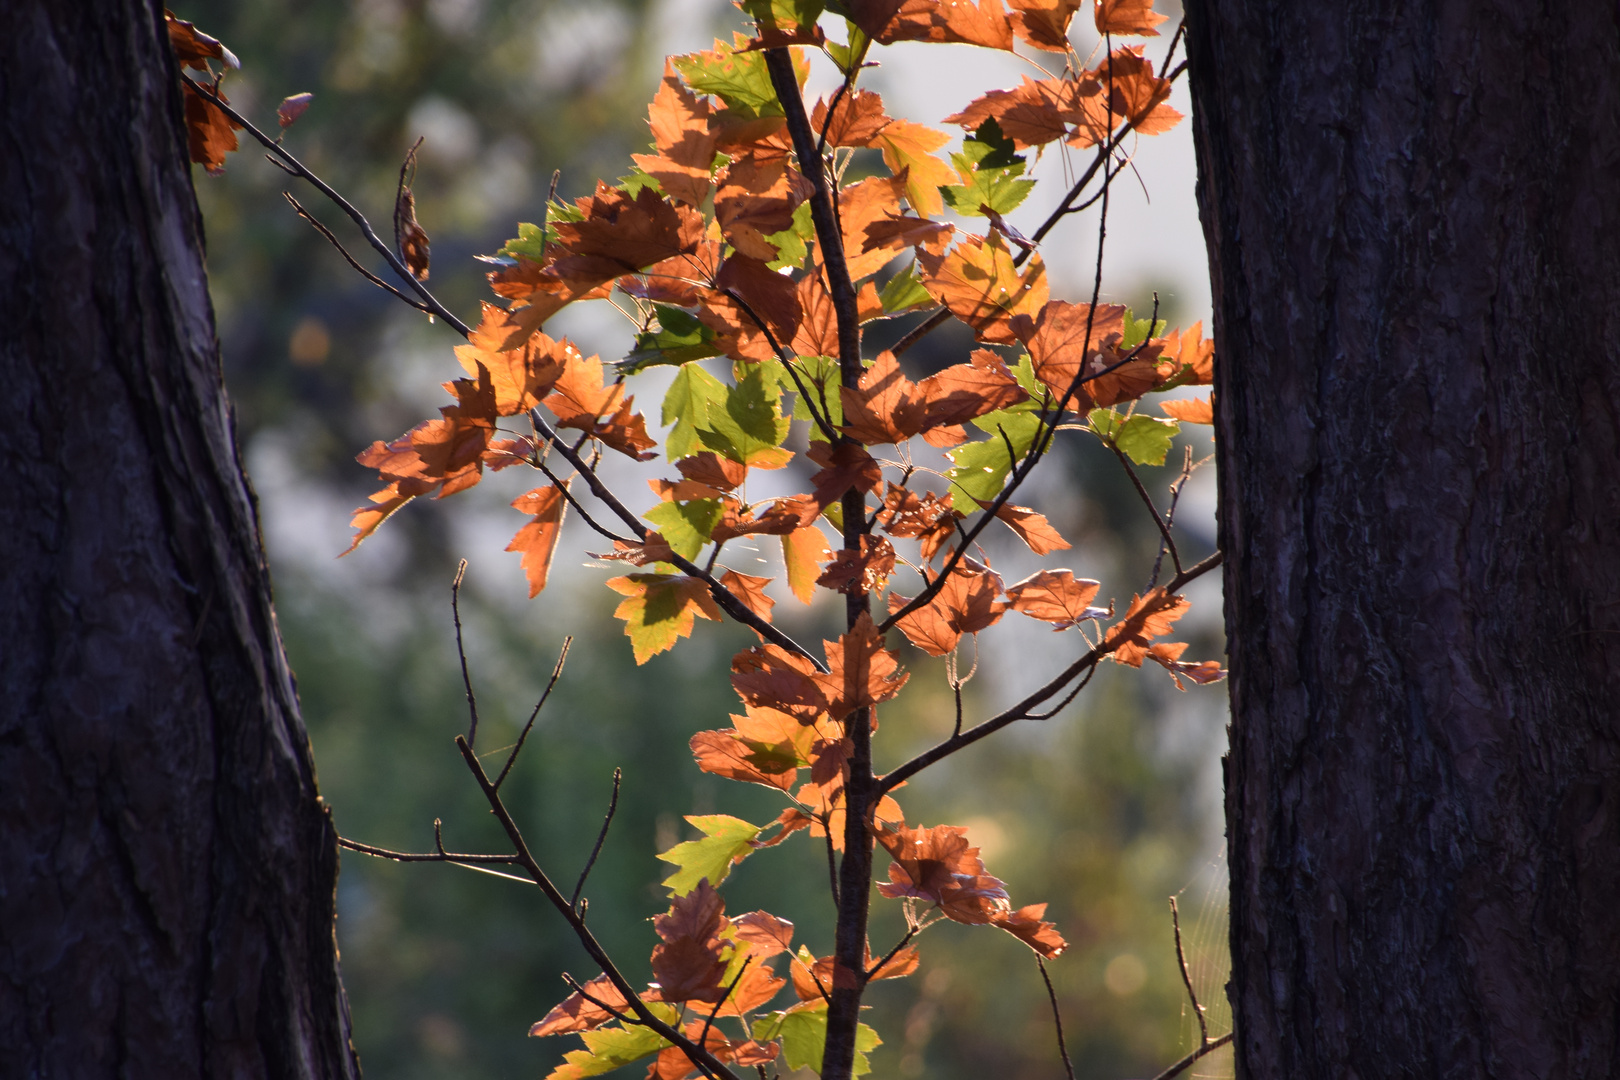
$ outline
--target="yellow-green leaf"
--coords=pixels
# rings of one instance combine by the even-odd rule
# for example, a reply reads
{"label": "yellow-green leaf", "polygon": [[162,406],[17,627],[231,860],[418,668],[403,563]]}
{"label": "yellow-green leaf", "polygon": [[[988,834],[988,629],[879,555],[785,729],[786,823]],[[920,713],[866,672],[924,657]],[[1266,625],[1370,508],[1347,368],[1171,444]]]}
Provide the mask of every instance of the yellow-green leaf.
{"label": "yellow-green leaf", "polygon": [[718,886],[730,872],[730,868],[755,850],[751,843],[763,829],[737,818],[723,815],[686,816],[687,821],[705,834],[703,839],[684,842],[657,856],[661,860],[676,865],[680,869],[662,883],[676,896],[685,895],[706,878],[712,886]]}

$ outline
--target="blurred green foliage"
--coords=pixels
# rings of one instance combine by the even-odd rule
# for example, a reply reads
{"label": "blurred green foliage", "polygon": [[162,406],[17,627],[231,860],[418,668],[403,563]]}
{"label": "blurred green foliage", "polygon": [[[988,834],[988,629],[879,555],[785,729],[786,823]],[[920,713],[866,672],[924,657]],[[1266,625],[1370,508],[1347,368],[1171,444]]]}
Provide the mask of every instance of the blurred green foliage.
{"label": "blurred green foliage", "polygon": [[[352,454],[431,415],[438,380],[456,376],[452,338],[363,281],[278,196],[291,183],[246,146],[219,180],[196,174],[209,232],[211,281],[241,437],[263,492],[280,622],[312,735],[323,791],[345,836],[396,849],[428,850],[437,817],[453,850],[501,850],[501,839],[450,741],[466,722],[449,615],[449,583],[457,557],[475,559],[463,610],[482,717],[478,750],[498,763],[548,676],[564,633],[578,636],[569,666],[506,790],[534,848],[566,891],[595,842],[615,766],[625,771],[619,814],[588,889],[591,922],[634,980],[645,978],[653,936],[646,920],[666,905],[656,853],[694,835],[681,815],[724,811],[762,824],[781,808],[769,793],[698,773],[685,746],[692,731],[724,725],[736,702],[725,675],[730,655],[754,639],[736,627],[700,623],[694,640],[638,669],[611,613],[614,597],[573,570],[538,603],[524,602],[515,556],[496,554],[515,521],[460,528],[439,504],[413,505],[370,543],[383,552],[333,566],[344,515],[371,487]],[[313,90],[315,104],[289,133],[287,146],[386,227],[400,158],[418,134],[427,135],[416,185],[418,216],[433,237],[435,291],[467,318],[487,292],[474,254],[495,250],[521,220],[535,220],[553,168],[566,194],[621,174],[645,140],[645,108],[672,32],[690,49],[732,17],[724,6],[692,0],[597,2],[474,0],[219,0],[176,11],[224,41],[243,61],[225,85],[234,103],[270,127],[281,96]],[[1078,1075],[1099,1078],[1151,1074],[1184,1051],[1187,1030],[1164,897],[1186,885],[1211,852],[1210,774],[1219,745],[1220,689],[1180,697],[1157,674],[1109,670],[1061,717],[987,741],[901,792],[912,824],[966,824],[1018,904],[1044,900],[1073,947],[1051,966]],[[567,992],[558,973],[597,974],[535,889],[463,868],[383,863],[349,854],[339,887],[339,937],[362,1063],[371,1078],[543,1076],[574,1040],[527,1040],[526,1028]],[[1001,933],[946,923],[922,936],[923,973],[873,987],[871,1021],[886,1041],[872,1054],[876,1076],[1049,1077],[1060,1075],[1050,1013],[1032,953]],[[1056,526],[1076,544],[1072,564],[1123,602],[1148,573],[1155,533],[1111,455],[1093,445],[1063,451],[1041,493]],[[740,865],[724,890],[733,914],[763,907],[791,920],[818,955],[831,948],[825,853],[803,834]],[[948,732],[954,710],[940,664],[908,649],[914,688],[884,714],[878,750],[890,765]],[[1013,645],[992,649],[965,700],[970,720],[1020,682],[1048,644],[1026,625]],[[908,357],[923,373],[959,359],[970,339],[947,327]],[[799,638],[833,633],[830,610],[783,615]],[[899,936],[898,908],[876,901],[875,948]],[[347,239],[340,216],[308,191],[293,193]],[[1219,641],[1204,635],[1193,652],[1219,656]]]}

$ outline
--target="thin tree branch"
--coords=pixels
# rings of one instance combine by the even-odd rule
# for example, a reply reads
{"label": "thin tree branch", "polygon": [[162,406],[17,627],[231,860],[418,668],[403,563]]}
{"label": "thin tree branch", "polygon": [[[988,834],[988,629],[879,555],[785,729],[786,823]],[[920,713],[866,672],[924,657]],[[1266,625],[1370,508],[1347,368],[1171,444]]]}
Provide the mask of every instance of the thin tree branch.
{"label": "thin tree branch", "polygon": [[1038,953],[1036,959],[1048,996],[1054,1019],[1059,1050],[1068,1080],[1076,1080],[1071,1060],[1067,1050],[1058,1000],[1043,959]]}
{"label": "thin tree branch", "polygon": [[[1020,720],[1031,718],[1032,710],[1058,694],[1070,683],[1118,647],[1117,643],[1109,648],[1099,644],[1074,662],[1046,684],[1003,712],[941,742],[882,777],[878,784],[879,795],[887,793],[924,769],[991,734]],[[1192,581],[1220,565],[1224,556],[1217,552],[1183,572],[1165,586],[1166,591],[1173,594]]]}
{"label": "thin tree branch", "polygon": [[[753,629],[767,639],[794,654],[809,659],[822,673],[827,670],[823,662],[789,636],[753,612],[728,588],[711,574],[677,553],[671,553],[670,561],[688,575],[704,581],[717,604],[736,621]],[[548,441],[585,480],[592,493],[629,527],[637,539],[644,541],[650,530],[620,501],[576,451],[560,440],[557,433],[536,409],[531,409],[530,418],[538,433]]]}
{"label": "thin tree branch", "polygon": [[1167,547],[1177,572],[1181,572],[1182,566],[1178,551],[1169,525],[1161,514],[1123,451],[1110,439],[1107,444],[1116,456],[1130,478],[1137,493],[1150,513],[1161,535],[1163,544]]}
{"label": "thin tree branch", "polygon": [[565,637],[552,673],[548,682],[530,715],[503,767],[493,784],[497,792],[513,767],[542,709],[559,679],[571,647],[574,638],[570,635]]}
{"label": "thin tree branch", "polygon": [[[1166,528],[1172,528],[1179,500],[1194,467],[1192,446],[1188,445],[1184,447],[1184,463],[1179,479],[1170,487],[1171,501],[1165,516]],[[1161,542],[1148,585],[1150,589],[1156,585],[1161,571],[1163,558],[1167,549],[1166,543]]]}
{"label": "thin tree branch", "polygon": [[706,1019],[697,1041],[698,1045],[705,1046],[708,1034],[716,1017],[721,1009],[740,983],[754,957],[750,955],[745,957],[737,975],[726,988],[721,999],[716,1002]]}
{"label": "thin tree branch", "polygon": [[622,776],[622,770],[616,766],[613,775],[613,784],[609,807],[593,849],[578,879],[570,901],[571,906],[577,907],[583,888],[604,844],[616,811]]}
{"label": "thin tree branch", "polygon": [[681,1049],[694,1064],[711,1069],[716,1074],[729,1080],[738,1080],[735,1074],[705,1049],[695,1044],[678,1030],[660,1019],[647,1008],[567,898],[560,893],[532,855],[522,834],[465,738],[457,735],[455,742],[491,809],[512,843],[516,860],[569,925],[591,959],[596,962],[627,1002],[631,1010],[641,1023]]}
{"label": "thin tree branch", "polygon": [[[359,263],[331,231],[317,219],[289,192],[284,191],[283,196],[301,217],[308,222],[329,241],[356,271],[372,283],[390,293],[406,304],[426,314],[433,315],[433,310],[419,300],[406,295],[393,285],[385,281]],[[267,154],[266,157],[279,167],[286,167]]]}
{"label": "thin tree branch", "polygon": [[464,864],[496,864],[519,865],[519,859],[509,855],[454,853],[444,851],[425,853],[405,853],[366,844],[340,837],[338,841],[340,847],[360,853],[396,862],[446,862]]}
{"label": "thin tree branch", "polygon": [[792,362],[792,355],[780,344],[764,321],[741,296],[731,289],[727,289],[722,292],[740,307],[762,332],[795,384],[796,389],[819,428],[829,441],[837,441],[840,435],[831,425],[830,420],[817,408],[815,400],[810,396]]}
{"label": "thin tree branch", "polygon": [[863,981],[868,982],[876,979],[883,968],[890,964],[893,960],[916,935],[919,931],[919,927],[911,927],[901,940],[871,968],[862,972]]}
{"label": "thin tree branch", "polygon": [[478,714],[475,694],[472,686],[468,664],[464,647],[462,625],[459,614],[459,593],[468,564],[467,559],[462,559],[459,563],[453,582],[452,591],[452,607],[457,649],[470,718],[467,740],[469,747],[474,746],[478,724]]}
{"label": "thin tree branch", "polygon": [[893,355],[898,357],[939,326],[944,324],[951,316],[949,309],[942,306],[935,309],[930,316],[905,334],[890,350]]}
{"label": "thin tree branch", "polygon": [[1156,1076],[1152,1080],[1171,1080],[1186,1070],[1202,1058],[1233,1041],[1234,1033],[1228,1033],[1200,1046]]}
{"label": "thin tree branch", "polygon": [[1169,903],[1172,915],[1175,945],[1180,973],[1200,1030],[1200,1045],[1207,1045],[1209,1041],[1207,1024],[1203,1008],[1199,1003],[1192,982],[1190,972],[1185,955],[1179,923],[1179,915],[1176,897],[1170,896]]}
{"label": "thin tree branch", "polygon": [[241,128],[250,134],[283,163],[287,169],[308,182],[339,207],[360,229],[372,247],[380,253],[397,275],[409,285],[433,315],[439,317],[464,337],[470,337],[471,329],[445,307],[408,269],[393,251],[381,239],[361,212],[323,180],[305,166],[276,140],[272,139],[209,90],[187,77],[184,81],[191,91],[220,110]]}

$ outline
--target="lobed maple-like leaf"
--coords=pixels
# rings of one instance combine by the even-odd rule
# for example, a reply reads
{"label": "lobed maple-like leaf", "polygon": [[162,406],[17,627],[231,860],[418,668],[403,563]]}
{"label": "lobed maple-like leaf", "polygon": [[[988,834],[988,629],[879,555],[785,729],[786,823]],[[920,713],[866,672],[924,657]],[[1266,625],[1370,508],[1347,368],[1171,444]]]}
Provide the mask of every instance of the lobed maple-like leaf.
{"label": "lobed maple-like leaf", "polygon": [[926,400],[916,391],[916,387],[902,372],[893,353],[885,350],[865,370],[856,387],[840,386],[845,434],[867,445],[899,443],[922,429],[926,416]]}
{"label": "lobed maple-like leaf", "polygon": [[631,155],[636,164],[656,180],[667,195],[694,208],[703,204],[711,189],[711,172],[716,152],[715,137],[709,130],[710,106],[686,87],[667,60],[664,75],[649,109],[649,123],[658,153],[654,155]]}
{"label": "lobed maple-like leaf", "polygon": [[1068,26],[1083,0],[1008,0],[1012,11],[1010,16],[1013,28],[1018,37],[1035,48],[1062,53],[1069,51]]}
{"label": "lobed maple-like leaf", "polygon": [[702,839],[680,843],[656,857],[678,867],[678,871],[661,883],[677,897],[685,895],[704,882],[717,886],[729,875],[730,868],[756,850],[754,842],[762,831],[761,827],[728,815],[689,815],[685,820],[705,834]]}
{"label": "lobed maple-like leaf", "polygon": [[1002,133],[1020,149],[1038,147],[1061,139],[1083,149],[1100,141],[1121,118],[1108,113],[1108,99],[1096,78],[1052,78],[1035,80],[1023,75],[1021,85],[1011,90],[992,90],[972,102],[962,111],[946,118],[945,122],[975,130],[994,120]]}
{"label": "lobed maple-like leaf", "polygon": [[1174,365],[1173,379],[1192,385],[1209,385],[1213,383],[1214,344],[1212,339],[1203,338],[1201,320],[1183,333],[1170,333],[1163,341],[1162,359]]}
{"label": "lobed maple-like leaf", "polygon": [[535,597],[545,588],[567,506],[563,490],[555,485],[535,489],[517,498],[511,505],[520,512],[532,515],[531,520],[522,527],[506,547],[505,551],[521,553],[521,564],[528,581],[530,598]]}
{"label": "lobed maple-like leaf", "polygon": [[917,212],[927,217],[939,214],[943,208],[943,200],[937,188],[951,183],[955,178],[954,169],[933,154],[950,140],[946,134],[907,120],[895,119],[885,125],[874,139],[872,145],[881,150],[886,165],[895,176],[904,173],[908,201]]}
{"label": "lobed maple-like leaf", "polygon": [[820,573],[820,565],[832,556],[824,534],[819,527],[811,522],[783,535],[781,541],[788,584],[791,592],[800,602],[808,604],[813,599],[816,580]]}
{"label": "lobed maple-like leaf", "polygon": [[879,511],[877,522],[889,535],[899,538],[915,538],[919,540],[922,558],[925,563],[931,562],[955,531],[955,521],[963,515],[952,509],[950,501],[930,492],[920,496],[906,488],[890,483],[886,490],[883,509]]}
{"label": "lobed maple-like leaf", "polygon": [[981,341],[1009,344],[1017,340],[1010,322],[1017,315],[1033,316],[1047,304],[1049,292],[1042,259],[1035,254],[1021,272],[1013,265],[1012,256],[1000,234],[993,232],[988,239],[969,234],[949,252],[938,257],[925,251],[917,255],[925,287],[958,318],[969,325]]}
{"label": "lobed maple-like leaf", "polygon": [[[210,175],[217,176],[223,174],[226,154],[238,149],[239,143],[235,132],[243,129],[215,105],[205,100],[198,93],[188,90],[184,95],[184,110],[190,160],[203,166]],[[228,103],[228,99],[216,86],[212,90],[220,100]]]}
{"label": "lobed maple-like leaf", "polygon": [[1166,21],[1168,17],[1154,12],[1152,0],[1095,0],[1094,19],[1098,34],[1159,36],[1155,27]]}
{"label": "lobed maple-like leaf", "polygon": [[582,358],[575,349],[564,353],[564,369],[552,384],[552,388],[542,402],[557,418],[558,426],[584,431],[605,444],[637,460],[649,460],[654,456],[650,451],[657,443],[647,434],[644,416],[632,411],[633,398],[625,395],[621,382],[606,383],[603,362],[597,357]]}
{"label": "lobed maple-like leaf", "polygon": [[803,724],[812,724],[829,712],[828,697],[813,663],[774,644],[764,644],[735,654],[732,663],[732,686],[747,705],[775,710],[791,715]]}
{"label": "lobed maple-like leaf", "polygon": [[759,784],[787,792],[797,783],[798,769],[815,765],[824,749],[818,745],[836,734],[814,722],[806,724],[800,716],[774,708],[749,704],[744,715],[732,714],[733,728],[697,732],[688,743],[701,770],[738,781]]}
{"label": "lobed maple-like leaf", "polygon": [[[1006,503],[996,511],[996,516],[1017,534],[1036,555],[1044,555],[1056,550],[1068,549],[1072,546],[1060,535],[1044,516],[1030,508]],[[980,505],[986,510],[990,509],[992,502],[979,500]]]}
{"label": "lobed maple-like leaf", "polygon": [[999,0],[850,0],[846,5],[852,19],[868,36],[883,44],[905,41],[970,44],[1011,51],[1013,47],[1012,26]]}
{"label": "lobed maple-like leaf", "polygon": [[1160,403],[1161,410],[1169,417],[1183,423],[1213,424],[1213,411],[1211,401],[1208,396],[1189,399],[1168,400]]}
{"label": "lobed maple-like leaf", "polygon": [[780,249],[767,237],[791,229],[795,208],[808,197],[808,183],[795,171],[788,169],[785,159],[761,163],[745,158],[733,162],[725,169],[715,197],[715,219],[726,239],[742,254],[763,261],[776,260]]}
{"label": "lobed maple-like leaf", "polygon": [[947,826],[914,829],[903,826],[895,830],[877,829],[876,838],[890,855],[889,882],[878,884],[880,894],[891,899],[906,897],[933,902],[952,920],[970,924],[984,924],[1009,906],[1006,884],[988,873],[976,847],[969,846],[966,828]]}
{"label": "lobed maple-like leaf", "polygon": [[668,912],[653,919],[654,928],[663,942],[653,950],[651,963],[658,1000],[672,1004],[687,1001],[717,1003],[724,992],[722,981],[727,965],[722,953],[727,946],[721,935],[728,923],[724,916],[724,901],[711,884],[704,879],[690,891],[674,898]]}
{"label": "lobed maple-like leaf", "polygon": [[1170,80],[1156,75],[1151,62],[1142,55],[1143,46],[1130,46],[1113,52],[1097,72],[1110,93],[1110,112],[1125,118],[1133,130],[1142,135],[1160,134],[1174,128],[1183,115],[1166,103],[1173,88]]}
{"label": "lobed maple-like leaf", "polygon": [[[962,635],[981,631],[999,620],[1008,604],[998,598],[1003,590],[1000,576],[968,559],[963,559],[952,571],[938,592],[928,603],[898,620],[896,625],[913,644],[934,656],[944,656],[956,647]],[[909,602],[909,598],[890,592],[888,600],[890,614],[899,611]]]}
{"label": "lobed maple-like leaf", "polygon": [[844,549],[839,551],[816,582],[819,586],[848,594],[880,592],[895,569],[895,552],[891,543],[885,538],[861,535],[859,549]]}
{"label": "lobed maple-like leaf", "polygon": [[863,611],[853,627],[836,641],[824,641],[828,671],[815,677],[823,689],[829,715],[835,720],[841,720],[855,710],[871,706],[894,697],[909,679],[909,674],[901,671],[896,654],[885,647],[882,635],[878,634],[870,616]]}
{"label": "lobed maple-like leaf", "polygon": [[468,374],[477,378],[480,364],[489,372],[498,416],[518,415],[526,412],[540,402],[569,364],[584,359],[568,340],[554,341],[538,330],[512,345],[507,344],[519,332],[518,321],[511,312],[486,302],[482,306],[482,318],[465,345],[455,347],[455,354]]}
{"label": "lobed maple-like leaf", "polygon": [[[1083,371],[1088,375],[1104,369],[1103,345],[1117,343],[1124,336],[1124,305],[1108,304],[1093,307],[1054,299],[1041,306],[1033,316],[1025,312],[1011,322],[1011,330],[1029,350],[1035,375],[1051,392],[1054,401],[1060,400],[1074,387],[1075,393],[1070,402],[1074,411],[1088,411],[1099,403],[1094,396],[1097,379],[1075,386]],[[1154,371],[1150,360],[1145,366]]]}
{"label": "lobed maple-like leaf", "polygon": [[922,430],[925,440],[936,446],[955,446],[965,438],[960,425],[995,411],[1012,407],[1029,399],[1029,393],[1021,386],[1000,357],[989,350],[977,349],[972,352],[968,363],[953,365],[922,381],[916,389],[925,402]]}
{"label": "lobed maple-like leaf", "polygon": [[1133,667],[1139,667],[1148,654],[1152,639],[1168,633],[1171,627],[1191,606],[1184,596],[1169,594],[1162,586],[1135,597],[1122,620],[1109,628],[1098,647],[1109,654],[1115,661]]}
{"label": "lobed maple-like leaf", "polygon": [[1016,910],[999,913],[992,917],[991,923],[1018,938],[1046,959],[1053,959],[1066,950],[1068,944],[1051,922],[1041,921],[1048,904],[1040,903],[1023,907]]}
{"label": "lobed maple-like leaf", "polygon": [[640,665],[652,656],[672,648],[680,638],[689,636],[698,616],[715,622],[723,619],[703,580],[680,575],[660,574],[633,574],[609,580],[607,586],[627,598],[614,610],[614,617],[625,621],[625,633],[631,640],[636,663]]}
{"label": "lobed maple-like leaf", "polygon": [[1053,624],[1054,631],[1061,631],[1088,619],[1108,617],[1110,611],[1087,606],[1099,591],[1100,583],[1094,580],[1076,578],[1069,569],[1040,571],[1007,588],[1006,593],[1012,609],[1030,617]]}
{"label": "lobed maple-like leaf", "polygon": [[583,996],[588,993],[595,1000],[622,1012],[628,1011],[629,1003],[605,973],[580,985],[585,994],[575,991],[530,1028],[529,1035],[535,1037],[577,1033],[594,1029],[614,1018],[612,1012]]}

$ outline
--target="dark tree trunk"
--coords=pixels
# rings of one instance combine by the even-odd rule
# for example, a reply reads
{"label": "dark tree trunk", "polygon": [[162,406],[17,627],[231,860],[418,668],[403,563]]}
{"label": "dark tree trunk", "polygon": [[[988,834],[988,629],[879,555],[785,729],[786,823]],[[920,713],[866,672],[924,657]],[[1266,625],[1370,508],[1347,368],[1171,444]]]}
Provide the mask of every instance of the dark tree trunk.
{"label": "dark tree trunk", "polygon": [[1620,9],[1613,1],[1539,5],[1490,0],[1195,0],[1187,12],[1202,210],[1215,288],[1216,404],[1233,715],[1226,793],[1232,890],[1233,995],[1240,1076],[1297,1080],[1331,1077],[1620,1077]]}
{"label": "dark tree trunk", "polygon": [[200,224],[187,164],[177,75],[158,4],[13,0],[0,6],[0,372],[7,408],[0,430],[0,1001],[0,1074],[11,1078],[357,1077],[332,939],[336,847],[275,626],[253,504],[237,458],[205,279]]}

